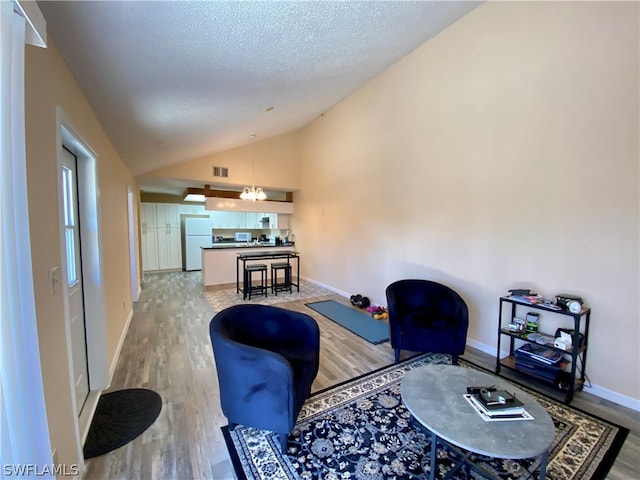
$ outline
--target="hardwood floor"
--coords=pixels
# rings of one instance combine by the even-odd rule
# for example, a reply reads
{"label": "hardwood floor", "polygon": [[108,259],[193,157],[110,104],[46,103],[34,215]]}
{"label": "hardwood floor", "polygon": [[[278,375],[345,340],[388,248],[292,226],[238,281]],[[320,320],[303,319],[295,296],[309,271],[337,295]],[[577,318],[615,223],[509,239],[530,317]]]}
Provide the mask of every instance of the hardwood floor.
{"label": "hardwood floor", "polygon": [[[163,397],[163,409],[155,423],[142,435],[128,444],[108,454],[87,461],[85,479],[235,479],[220,428],[228,423],[220,410],[215,369],[208,331],[208,327],[213,311],[203,295],[199,272],[148,274],[119,358],[110,391],[126,388],[147,388],[157,391]],[[313,386],[316,391],[392,363],[393,354],[389,344],[373,345],[340,327],[305,306],[307,299],[278,305],[308,313],[317,320],[321,331],[321,367]],[[640,414],[580,391],[572,405],[630,428],[631,432],[608,477],[613,480],[638,479],[640,451]],[[468,347],[464,358],[491,369],[495,366],[493,357]],[[331,294],[319,299],[332,298],[347,304],[347,299]]]}

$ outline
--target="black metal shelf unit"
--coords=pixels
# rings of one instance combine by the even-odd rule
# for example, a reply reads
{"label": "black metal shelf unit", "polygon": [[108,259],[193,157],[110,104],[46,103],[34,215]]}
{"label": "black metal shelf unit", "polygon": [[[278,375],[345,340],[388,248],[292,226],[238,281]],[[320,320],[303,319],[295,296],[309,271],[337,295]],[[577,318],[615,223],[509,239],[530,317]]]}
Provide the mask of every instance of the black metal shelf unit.
{"label": "black metal shelf unit", "polygon": [[[556,310],[542,304],[531,303],[525,300],[508,296],[500,297],[498,320],[498,338],[496,358],[496,373],[500,374],[501,368],[506,368],[535,381],[534,383],[542,384],[552,388],[564,396],[564,402],[568,404],[573,400],[574,392],[583,389],[586,377],[585,370],[588,345],[589,325],[591,312],[591,308],[583,308],[579,313],[572,313],[566,310]],[[534,309],[569,317],[573,319],[572,332],[572,349],[568,351],[545,344],[545,348],[570,356],[570,369],[563,378],[552,381],[545,377],[536,375],[530,371],[525,371],[517,368],[514,352],[516,340],[531,343],[537,343],[524,337],[530,332],[517,333],[507,329],[506,325],[514,321],[518,308]],[[500,359],[502,336],[507,336],[509,343],[509,355]],[[508,321],[505,321],[507,313],[509,316]]]}

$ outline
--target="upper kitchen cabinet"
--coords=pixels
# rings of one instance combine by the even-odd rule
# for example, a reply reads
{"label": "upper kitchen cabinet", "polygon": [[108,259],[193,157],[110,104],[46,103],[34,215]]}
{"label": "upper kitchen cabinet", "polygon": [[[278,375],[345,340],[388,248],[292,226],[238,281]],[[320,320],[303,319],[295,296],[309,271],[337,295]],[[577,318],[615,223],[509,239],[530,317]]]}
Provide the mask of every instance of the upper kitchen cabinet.
{"label": "upper kitchen cabinet", "polygon": [[216,228],[219,229],[224,228],[228,228],[229,216],[229,212],[225,211],[210,211],[209,213],[212,224],[212,228]]}
{"label": "upper kitchen cabinet", "polygon": [[157,228],[156,211],[156,203],[141,203],[140,213],[140,217],[141,225],[142,229],[151,228]]}
{"label": "upper kitchen cabinet", "polygon": [[251,229],[257,229],[261,228],[259,221],[260,219],[259,214],[256,212],[246,212],[246,228]]}
{"label": "upper kitchen cabinet", "polygon": [[178,206],[179,210],[179,214],[190,215],[209,215],[209,212],[205,210],[204,204],[190,205],[192,204],[181,204]]}
{"label": "upper kitchen cabinet", "polygon": [[253,228],[266,229],[273,229],[278,228],[277,214],[273,213],[256,213],[257,226]]}
{"label": "upper kitchen cabinet", "polygon": [[281,228],[279,225],[278,218],[278,214],[276,213],[270,213],[268,214],[269,220],[269,228],[272,229],[276,229]]}
{"label": "upper kitchen cabinet", "polygon": [[228,228],[236,229],[238,228],[247,229],[247,216],[246,212],[228,212],[229,216],[228,217]]}
{"label": "upper kitchen cabinet", "polygon": [[157,228],[178,229],[180,228],[180,223],[179,204],[169,204],[157,203],[156,208]]}
{"label": "upper kitchen cabinet", "polygon": [[212,228],[217,229],[250,229],[248,230],[288,228],[288,215],[274,213],[225,211],[211,210],[209,213],[212,223]]}

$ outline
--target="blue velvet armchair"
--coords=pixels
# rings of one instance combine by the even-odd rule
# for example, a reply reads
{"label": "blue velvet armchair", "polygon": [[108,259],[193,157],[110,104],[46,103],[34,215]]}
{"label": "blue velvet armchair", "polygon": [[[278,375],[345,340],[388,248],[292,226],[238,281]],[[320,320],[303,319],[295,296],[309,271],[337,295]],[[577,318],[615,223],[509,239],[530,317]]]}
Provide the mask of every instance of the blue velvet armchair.
{"label": "blue velvet armchair", "polygon": [[214,316],[210,324],[210,336],[216,364],[222,410],[229,422],[230,430],[239,424],[280,433],[281,450],[285,453],[289,434],[293,428],[304,401],[308,398],[319,367],[319,346],[320,338],[318,325],[313,318],[305,314],[268,305],[236,305],[223,310]]}
{"label": "blue velvet armchair", "polygon": [[391,344],[395,355],[395,363],[399,361],[401,350],[451,354],[453,364],[457,364],[458,356],[464,354],[468,325],[468,307],[459,294],[447,286],[433,281],[414,279],[398,280],[386,288],[389,319]]}

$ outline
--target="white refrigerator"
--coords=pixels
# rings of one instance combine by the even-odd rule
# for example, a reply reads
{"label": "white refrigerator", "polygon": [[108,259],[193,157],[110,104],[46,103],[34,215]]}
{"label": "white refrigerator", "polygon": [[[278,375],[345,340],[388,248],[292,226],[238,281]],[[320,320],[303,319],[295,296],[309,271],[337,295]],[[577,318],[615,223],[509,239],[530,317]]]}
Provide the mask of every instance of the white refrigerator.
{"label": "white refrigerator", "polygon": [[201,247],[210,247],[212,244],[212,222],[209,218],[199,217],[186,217],[184,220],[184,246],[183,269],[187,271],[202,270],[202,263]]}

